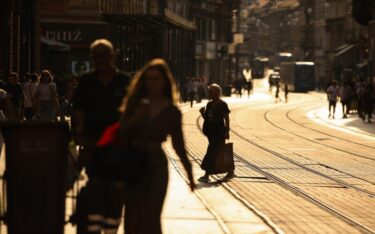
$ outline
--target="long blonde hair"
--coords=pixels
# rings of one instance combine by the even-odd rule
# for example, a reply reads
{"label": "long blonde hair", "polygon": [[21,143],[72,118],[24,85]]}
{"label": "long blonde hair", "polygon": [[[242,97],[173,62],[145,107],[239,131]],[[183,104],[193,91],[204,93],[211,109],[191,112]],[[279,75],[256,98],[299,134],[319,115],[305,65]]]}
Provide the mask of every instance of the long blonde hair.
{"label": "long blonde hair", "polygon": [[146,72],[152,69],[159,71],[162,76],[165,80],[165,86],[163,92],[163,96],[169,100],[169,101],[175,105],[177,104],[177,89],[175,80],[172,74],[168,65],[165,60],[160,58],[156,58],[147,63],[144,67],[137,72],[129,87],[128,92],[119,110],[127,115],[133,113],[134,109],[140,104],[141,100],[147,97],[148,91],[145,82],[145,76]]}

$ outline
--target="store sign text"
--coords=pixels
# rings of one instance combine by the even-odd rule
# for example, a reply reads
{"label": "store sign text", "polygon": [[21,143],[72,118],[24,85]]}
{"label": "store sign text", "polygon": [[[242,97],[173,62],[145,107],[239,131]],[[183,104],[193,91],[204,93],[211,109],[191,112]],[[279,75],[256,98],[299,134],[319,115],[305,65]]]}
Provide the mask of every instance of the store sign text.
{"label": "store sign text", "polygon": [[82,40],[82,31],[79,29],[77,29],[72,31],[62,30],[46,30],[45,33],[46,37],[55,40],[65,42],[81,42]]}

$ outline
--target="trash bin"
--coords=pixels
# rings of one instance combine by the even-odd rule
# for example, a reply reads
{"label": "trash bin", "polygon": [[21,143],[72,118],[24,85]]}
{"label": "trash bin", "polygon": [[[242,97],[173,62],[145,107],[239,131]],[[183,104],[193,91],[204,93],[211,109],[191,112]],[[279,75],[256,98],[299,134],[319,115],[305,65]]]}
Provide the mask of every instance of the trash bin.
{"label": "trash bin", "polygon": [[7,209],[6,214],[6,220],[8,228],[8,233],[50,233],[63,234],[65,222],[65,191],[68,141],[69,142],[70,137],[68,125],[63,123],[25,122],[20,123],[6,123],[1,125],[6,147],[6,205]]}
{"label": "trash bin", "polygon": [[222,95],[225,96],[231,96],[231,86],[229,85],[224,85],[222,88]]}

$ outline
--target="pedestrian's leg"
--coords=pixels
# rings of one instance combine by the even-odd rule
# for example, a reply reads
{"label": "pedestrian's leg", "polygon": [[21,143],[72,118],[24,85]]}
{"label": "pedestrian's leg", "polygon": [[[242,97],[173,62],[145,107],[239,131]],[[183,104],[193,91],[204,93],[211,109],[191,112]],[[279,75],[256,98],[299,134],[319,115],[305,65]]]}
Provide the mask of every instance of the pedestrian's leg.
{"label": "pedestrian's leg", "polygon": [[124,190],[124,185],[121,183],[108,181],[108,183],[106,195],[106,200],[107,204],[106,207],[104,224],[105,234],[116,234],[121,221],[122,210],[123,206]]}
{"label": "pedestrian's leg", "polygon": [[329,114],[328,118],[332,117],[331,116],[331,111],[332,105],[331,101],[329,101],[329,105],[328,108]]}
{"label": "pedestrian's leg", "polygon": [[333,104],[333,112],[332,117],[334,120],[335,116],[336,104],[336,103],[335,101]]}

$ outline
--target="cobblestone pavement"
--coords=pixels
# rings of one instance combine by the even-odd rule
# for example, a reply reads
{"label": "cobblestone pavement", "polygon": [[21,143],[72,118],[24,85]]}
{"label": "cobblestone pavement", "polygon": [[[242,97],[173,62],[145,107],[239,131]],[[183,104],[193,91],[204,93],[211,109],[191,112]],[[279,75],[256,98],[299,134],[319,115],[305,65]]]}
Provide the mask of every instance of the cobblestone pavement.
{"label": "cobblestone pavement", "polygon": [[[317,111],[326,106],[324,95],[316,94],[295,94],[291,93],[289,103],[274,103],[272,99],[247,100],[243,98],[239,101],[228,99],[231,110],[231,139],[234,143],[234,149],[236,157],[236,178],[226,184],[267,216],[286,233],[345,233],[372,232],[375,228],[374,211],[375,203],[373,195],[375,191],[374,165],[374,152],[375,142],[372,133],[363,128],[364,135],[353,127],[350,133],[318,124],[307,117],[307,112],[313,110]],[[197,164],[203,157],[208,143],[197,127],[198,110],[194,108],[186,111],[184,120],[187,148]],[[337,125],[343,123],[334,122],[335,127],[346,127]],[[256,169],[248,164],[253,164]]]}

